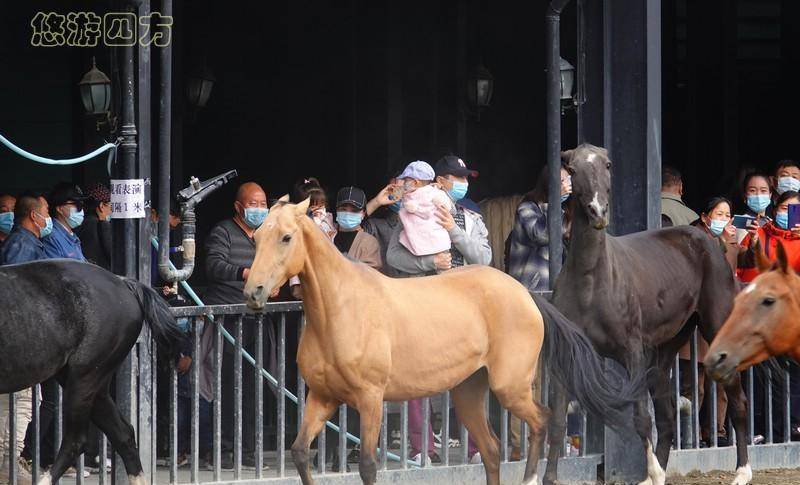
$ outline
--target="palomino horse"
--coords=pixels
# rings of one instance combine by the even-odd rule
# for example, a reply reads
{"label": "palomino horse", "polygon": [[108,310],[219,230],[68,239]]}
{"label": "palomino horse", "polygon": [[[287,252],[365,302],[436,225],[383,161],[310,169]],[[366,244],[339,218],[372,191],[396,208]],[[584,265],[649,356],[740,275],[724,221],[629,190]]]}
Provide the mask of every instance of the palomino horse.
{"label": "palomino horse", "polygon": [[567,382],[582,403],[621,427],[630,419],[622,410],[644,392],[644,378],[618,383],[607,382],[602,371],[602,362],[584,335],[541,296],[532,297],[520,283],[498,270],[484,266],[469,266],[435,276],[409,279],[391,279],[370,268],[346,259],[307,216],[309,200],[296,205],[288,204],[288,196],[281,199],[255,234],[256,254],[244,291],[249,307],[261,309],[272,289],[280,287],[290,276],[298,275],[303,285],[307,325],[298,347],[298,367],[310,389],[299,434],[291,452],[304,485],[314,484],[309,469],[309,445],[341,402],[357,408],[361,417],[361,449],[360,474],[364,484],[375,484],[377,468],[376,455],[384,400],[399,401],[429,396],[451,388],[458,416],[474,438],[483,459],[488,485],[499,485],[499,443],[487,424],[484,401],[490,387],[504,407],[527,423],[532,431],[524,480],[526,484],[538,483],[536,472],[548,414],[541,405],[533,401],[531,385],[542,345],[557,377]]}
{"label": "palomino horse", "polygon": [[[553,303],[566,317],[581,326],[601,354],[620,362],[632,375],[653,368],[648,374],[658,433],[658,441],[655,453],[651,441],[651,419],[646,396],[634,406],[635,423],[647,456],[647,479],[642,483],[665,484],[665,470],[675,432],[675,402],[670,391],[669,376],[677,352],[690,336],[696,323],[685,324],[695,313],[699,314],[699,329],[707,341],[711,341],[729,314],[737,290],[732,272],[717,242],[697,228],[689,226],[642,232],[614,238],[606,233],[611,182],[611,164],[604,149],[589,145],[582,145],[563,154],[572,175],[573,191],[571,198],[573,213],[570,249],[563,269],[556,282]],[[734,484],[745,485],[752,477],[747,455],[746,402],[738,375],[725,387],[737,437],[737,473]],[[565,433],[566,396],[561,387],[555,384],[550,433],[550,451],[545,483],[553,483],[556,478],[556,468]]]}
{"label": "palomino horse", "polygon": [[39,480],[39,485],[49,485],[59,479],[80,454],[85,443],[90,419],[106,436],[123,460],[131,485],[142,485],[146,482],[137,450],[134,432],[111,398],[110,385],[113,374],[128,354],[140,334],[143,320],[148,323],[157,342],[175,357],[179,341],[184,338],[164,300],[152,289],[136,281],[119,277],[97,266],[72,260],[48,260],[0,267],[0,394],[16,392],[54,377],[64,388],[64,429],[63,440],[53,465]]}
{"label": "palomino horse", "polygon": [[748,287],[737,296],[732,313],[710,346],[704,362],[708,374],[713,378],[722,382],[728,382],[742,371],[775,356],[787,355],[800,363],[800,326],[797,321],[797,316],[800,312],[800,278],[789,265],[783,245],[778,241],[776,262],[769,262],[760,249],[756,251],[758,268],[761,274],[752,281]]}

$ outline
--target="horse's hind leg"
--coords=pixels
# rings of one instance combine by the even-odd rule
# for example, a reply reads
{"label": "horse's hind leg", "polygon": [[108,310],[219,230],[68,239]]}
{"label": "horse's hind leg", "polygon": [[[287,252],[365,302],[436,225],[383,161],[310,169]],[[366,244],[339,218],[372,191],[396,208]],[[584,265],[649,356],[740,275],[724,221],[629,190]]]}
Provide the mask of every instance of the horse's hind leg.
{"label": "horse's hind leg", "polygon": [[725,385],[725,391],[728,397],[728,414],[732,416],[733,425],[736,433],[737,465],[736,474],[732,483],[734,485],[746,485],[752,478],[752,470],[748,460],[747,446],[750,441],[750,437],[747,422],[747,408],[748,404],[742,386],[740,374],[736,373],[734,379]]}
{"label": "horse's hind leg", "polygon": [[107,383],[102,391],[96,397],[92,411],[92,422],[107,436],[115,450],[123,460],[131,485],[144,485],[145,480],[141,463],[137,449],[134,430],[130,423],[125,420],[111,397]]}
{"label": "horse's hind leg", "polygon": [[548,438],[550,446],[545,474],[543,481],[544,484],[553,484],[557,482],[557,472],[558,462],[564,445],[566,434],[566,423],[567,409],[568,405],[566,388],[556,379],[551,379],[550,382],[551,391],[549,404],[551,412],[549,423]]}
{"label": "horse's hind leg", "polygon": [[65,388],[64,425],[64,438],[53,464],[48,473],[45,473],[39,481],[42,485],[52,483],[59,479],[67,469],[81,453],[87,437],[89,417],[95,397],[95,382],[85,379],[79,380],[69,379]]}
{"label": "horse's hind leg", "polygon": [[303,485],[313,485],[314,482],[311,476],[309,465],[309,455],[310,445],[313,440],[323,429],[326,422],[331,416],[338,406],[340,402],[334,400],[322,397],[312,389],[309,392],[307,397],[304,416],[299,433],[291,448],[293,459]]}
{"label": "horse's hind leg", "polygon": [[[458,417],[467,429],[478,447],[485,469],[487,480],[487,485],[499,485],[499,466],[500,458],[498,441],[489,427],[485,410],[485,400],[489,387],[486,369],[480,369],[452,390],[453,400]],[[462,446],[466,446],[465,442]]]}
{"label": "horse's hind leg", "polygon": [[493,389],[501,405],[528,424],[530,432],[527,460],[523,481],[523,485],[538,485],[538,477],[537,472],[539,460],[544,440],[545,430],[548,419],[549,411],[533,400],[533,395],[530,385],[527,385],[524,379],[510,382],[506,385],[497,385],[493,382]]}

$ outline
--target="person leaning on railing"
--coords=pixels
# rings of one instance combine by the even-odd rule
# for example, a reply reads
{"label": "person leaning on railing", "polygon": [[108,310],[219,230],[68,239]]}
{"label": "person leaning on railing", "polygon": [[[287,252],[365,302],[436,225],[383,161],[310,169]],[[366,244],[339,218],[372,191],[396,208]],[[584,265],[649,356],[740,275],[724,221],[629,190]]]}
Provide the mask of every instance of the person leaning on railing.
{"label": "person leaning on railing", "polygon": [[[255,246],[254,233],[268,215],[267,195],[257,183],[249,182],[239,186],[233,207],[235,215],[220,222],[210,231],[205,244],[206,253],[205,268],[209,285],[203,300],[207,305],[244,303],[243,288],[255,256]],[[234,393],[236,382],[234,374],[234,347],[226,342],[224,347],[222,369],[222,427],[223,469],[233,468],[234,430]],[[255,376],[253,366],[244,364],[242,375],[242,389],[243,451],[242,464],[247,467],[255,467],[255,416],[260,410],[255,410]],[[276,344],[274,328],[268,314],[264,316],[264,336],[263,347],[267,370],[274,375],[276,367]],[[256,317],[252,315],[243,315],[243,347],[250,355],[255,355],[256,337]],[[225,319],[225,328],[234,335],[237,316],[233,315]],[[265,407],[268,400],[265,393]]]}

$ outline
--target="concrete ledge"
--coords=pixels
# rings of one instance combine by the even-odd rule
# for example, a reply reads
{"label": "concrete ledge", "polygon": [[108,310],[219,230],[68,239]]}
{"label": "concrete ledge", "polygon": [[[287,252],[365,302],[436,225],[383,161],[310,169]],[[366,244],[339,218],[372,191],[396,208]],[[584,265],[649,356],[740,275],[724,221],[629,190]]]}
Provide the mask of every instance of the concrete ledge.
{"label": "concrete ledge", "polygon": [[[485,473],[482,465],[457,465],[448,467],[431,467],[423,469],[389,470],[378,472],[378,485],[442,485],[446,484],[481,485],[485,484]],[[562,458],[559,468],[559,481],[566,484],[577,485],[589,484],[594,485],[596,481],[597,467],[602,461],[602,455],[591,455],[593,456]],[[323,475],[313,475],[317,485],[353,485],[362,484],[358,473],[339,474],[330,473]],[[524,461],[501,464],[501,482],[505,484],[522,483],[525,465]],[[297,485],[301,483],[298,476],[282,478],[275,478],[260,480],[248,480],[233,482],[219,482],[219,485]],[[539,475],[540,481],[546,466],[546,459],[539,462]]]}
{"label": "concrete ledge", "polygon": [[[668,475],[685,475],[694,471],[703,473],[715,470],[735,470],[736,462],[736,455],[734,446],[723,448],[709,448],[697,450],[672,450],[670,456],[667,472]],[[748,454],[751,466],[754,470],[763,469],[795,468],[800,467],[800,443],[783,443],[779,444],[767,444],[748,447]]]}

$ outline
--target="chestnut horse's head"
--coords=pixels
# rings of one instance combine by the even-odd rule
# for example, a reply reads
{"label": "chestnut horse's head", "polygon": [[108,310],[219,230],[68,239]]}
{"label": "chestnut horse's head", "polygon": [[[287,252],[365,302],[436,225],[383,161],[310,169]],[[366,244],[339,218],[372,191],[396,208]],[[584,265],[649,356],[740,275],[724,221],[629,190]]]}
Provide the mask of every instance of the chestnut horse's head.
{"label": "chestnut horse's head", "polygon": [[302,222],[309,222],[307,215],[309,199],[295,205],[288,203],[289,198],[287,194],[272,208],[267,217],[255,233],[256,251],[255,258],[250,269],[244,290],[247,305],[254,309],[262,309],[272,291],[279,288],[291,277],[300,273],[303,267],[306,253],[301,226]]}
{"label": "chestnut horse's head", "polygon": [[760,248],[756,248],[757,264],[761,274],[736,297],[733,310],[709,348],[704,363],[707,372],[712,378],[725,382],[731,379],[735,373],[777,355],[792,354],[800,339],[800,303],[797,298],[800,293],[800,279],[789,265],[783,245],[778,241],[777,250],[777,262],[771,262],[766,258]]}
{"label": "chestnut horse's head", "polygon": [[562,160],[566,162],[567,169],[571,175],[573,192],[572,193],[573,203],[576,210],[582,210],[586,215],[591,226],[599,230],[605,229],[609,223],[609,202],[611,186],[611,180],[610,176],[611,162],[608,157],[607,150],[588,144],[583,144],[574,149],[562,152]]}

